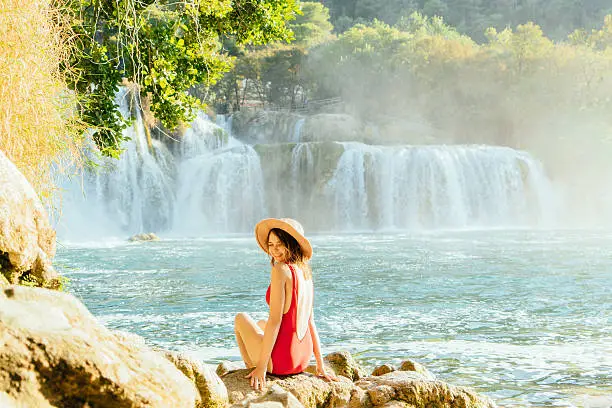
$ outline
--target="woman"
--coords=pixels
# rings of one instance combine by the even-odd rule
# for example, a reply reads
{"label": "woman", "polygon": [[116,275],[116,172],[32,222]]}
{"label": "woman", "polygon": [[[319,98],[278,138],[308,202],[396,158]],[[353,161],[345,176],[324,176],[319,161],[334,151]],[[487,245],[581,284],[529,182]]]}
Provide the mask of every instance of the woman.
{"label": "woman", "polygon": [[300,223],[289,218],[261,220],[256,226],[255,233],[258,244],[271,258],[271,281],[266,294],[266,300],[269,305],[269,318],[256,323],[247,313],[238,313],[235,319],[235,333],[241,355],[247,367],[255,369],[245,378],[250,378],[251,386],[262,391],[266,386],[266,372],[278,375],[296,374],[302,372],[308,365],[314,351],[316,362],[316,374],[328,380],[337,380],[334,376],[326,373],[321,354],[320,343],[313,315],[313,294],[312,273],[307,262],[312,256],[312,247],[305,237]]}

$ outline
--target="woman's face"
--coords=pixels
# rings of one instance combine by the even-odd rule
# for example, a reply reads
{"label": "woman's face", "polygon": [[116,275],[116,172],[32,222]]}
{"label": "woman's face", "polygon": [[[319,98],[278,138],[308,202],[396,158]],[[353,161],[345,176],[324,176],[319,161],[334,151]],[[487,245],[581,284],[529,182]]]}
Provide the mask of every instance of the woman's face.
{"label": "woman's face", "polygon": [[268,243],[268,248],[269,254],[273,257],[276,262],[284,262],[286,258],[288,250],[287,249],[276,235],[272,232],[269,236]]}

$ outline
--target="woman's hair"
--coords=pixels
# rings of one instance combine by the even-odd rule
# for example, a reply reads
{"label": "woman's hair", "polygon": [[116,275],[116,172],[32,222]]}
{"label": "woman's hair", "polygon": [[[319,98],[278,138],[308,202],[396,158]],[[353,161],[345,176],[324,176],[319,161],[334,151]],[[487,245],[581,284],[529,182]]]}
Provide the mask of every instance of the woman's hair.
{"label": "woman's hair", "polygon": [[[274,233],[278,238],[288,252],[286,263],[290,263],[298,265],[303,271],[305,279],[310,279],[312,275],[311,270],[304,255],[301,247],[297,241],[293,236],[281,229],[277,228],[270,229],[268,236],[268,242],[270,234]],[[274,266],[275,262],[273,257],[271,257],[271,265]]]}

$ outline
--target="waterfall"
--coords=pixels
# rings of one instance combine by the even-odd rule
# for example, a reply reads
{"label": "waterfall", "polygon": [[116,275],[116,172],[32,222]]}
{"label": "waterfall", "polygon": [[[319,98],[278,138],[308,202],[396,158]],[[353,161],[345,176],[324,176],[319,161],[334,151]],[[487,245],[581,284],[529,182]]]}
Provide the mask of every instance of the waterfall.
{"label": "waterfall", "polygon": [[[126,88],[120,88],[116,100],[124,117],[134,116],[132,125],[123,131],[129,139],[122,144],[123,152],[119,160],[101,157],[90,139],[90,156],[94,167],[63,181],[62,213],[53,217],[59,238],[66,240],[90,240],[102,237],[124,237],[141,232],[175,232],[179,234],[203,234],[215,232],[234,232],[248,230],[266,212],[263,196],[263,180],[258,156],[251,146],[247,146],[233,138],[222,128],[213,124],[202,111],[182,136],[174,155],[161,141],[153,139],[149,146],[140,110]],[[226,125],[231,126],[231,121],[225,121]]]}
{"label": "waterfall", "polygon": [[177,202],[173,232],[178,234],[191,236],[219,232],[240,232],[249,231],[256,221],[264,217],[265,209],[263,179],[259,157],[251,146],[243,145],[221,151],[213,152],[185,160],[179,167],[179,173]]}
{"label": "waterfall", "polygon": [[312,151],[309,143],[299,143],[292,149],[291,158],[291,178],[292,190],[290,194],[291,207],[287,215],[291,217],[298,218],[303,207],[308,204],[307,197],[302,193],[301,183],[315,183],[314,168],[314,160]]}
{"label": "waterfall", "polygon": [[[229,142],[228,133],[224,130],[223,126],[218,126],[209,120],[206,114],[199,112],[189,128],[185,132],[181,137],[180,150],[180,156],[184,158],[190,158],[207,153],[213,150],[226,147]],[[221,125],[225,125],[225,121],[221,121]]]}
{"label": "waterfall", "polygon": [[377,148],[363,145],[364,149],[353,148],[353,143],[344,144],[346,149],[339,161],[333,176],[326,186],[325,191],[325,199],[330,204],[328,208],[333,211],[332,224],[342,229],[362,229],[367,227],[366,223],[370,215],[368,207],[368,194],[366,190],[367,166],[370,159]]}
{"label": "waterfall", "polygon": [[302,128],[305,122],[305,118],[299,118],[295,123],[292,135],[290,135],[289,141],[296,143],[302,142],[301,141],[301,136]]}
{"label": "waterfall", "polygon": [[134,123],[123,132],[130,139],[122,144],[123,151],[121,160],[102,158],[95,152],[92,141],[89,154],[94,164],[94,169],[63,183],[63,187],[66,191],[63,198],[67,206],[62,217],[58,221],[57,228],[60,236],[69,239],[93,238],[97,234],[123,235],[126,230],[135,233],[170,227],[172,220],[174,198],[173,173],[174,163],[172,155],[166,146],[157,140],[152,140],[149,147],[140,110],[131,108],[136,104],[127,88],[121,88],[116,97],[120,112],[125,117],[130,117],[130,111],[134,111]]}
{"label": "waterfall", "polygon": [[336,228],[344,229],[383,228],[399,228],[397,229],[482,226],[526,226],[551,222],[554,218],[554,197],[552,186],[545,176],[541,165],[526,153],[503,147],[477,146],[398,146],[390,147],[370,146],[357,143],[343,143],[345,150],[340,159],[333,175],[326,185],[325,194],[327,205],[334,213],[330,218]]}
{"label": "waterfall", "polygon": [[217,114],[219,115],[216,115],[216,125],[218,126],[225,131],[228,135],[232,135],[232,126],[233,118],[232,116],[226,117],[226,115],[221,114]]}
{"label": "waterfall", "polygon": [[547,226],[554,224],[558,205],[554,190],[540,163],[527,153],[505,147],[457,145],[449,146],[376,146],[355,142],[300,142],[304,117],[292,123],[291,143],[265,143],[254,146],[239,141],[231,136],[231,117],[218,115],[215,124],[201,111],[183,135],[174,136],[172,153],[159,139],[148,142],[139,109],[130,109],[130,94],[123,88],[116,97],[123,115],[133,112],[133,125],[124,131],[130,139],[123,144],[124,151],[120,160],[101,158],[92,152],[95,168],[64,183],[64,213],[56,227],[61,239],[95,239],[101,237],[123,237],[142,232],[163,232],[181,236],[197,236],[215,233],[250,232],[257,220],[269,216],[298,218],[310,230],[356,231],[367,230],[404,230],[446,228]]}

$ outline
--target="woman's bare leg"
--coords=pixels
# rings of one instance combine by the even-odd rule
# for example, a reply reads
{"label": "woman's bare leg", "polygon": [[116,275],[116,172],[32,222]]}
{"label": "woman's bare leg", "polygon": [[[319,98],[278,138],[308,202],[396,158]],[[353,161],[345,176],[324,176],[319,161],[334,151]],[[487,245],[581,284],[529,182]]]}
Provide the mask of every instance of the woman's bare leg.
{"label": "woman's bare leg", "polygon": [[[264,330],[259,324],[261,321],[257,323],[246,313],[238,313],[235,318],[235,333],[240,352],[247,368],[255,367],[259,358],[263,339]],[[271,361],[268,365],[268,371],[272,371],[272,364]]]}

